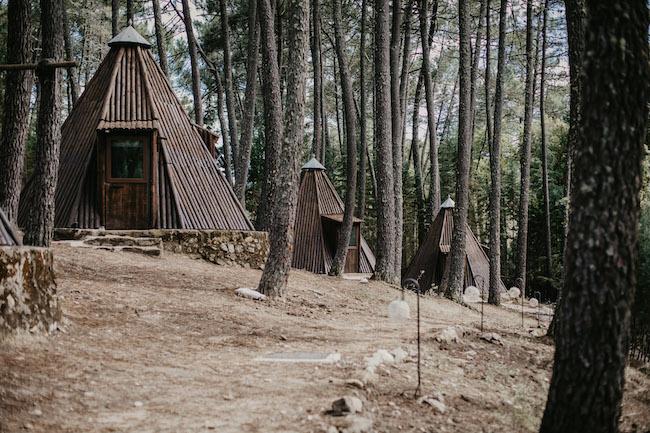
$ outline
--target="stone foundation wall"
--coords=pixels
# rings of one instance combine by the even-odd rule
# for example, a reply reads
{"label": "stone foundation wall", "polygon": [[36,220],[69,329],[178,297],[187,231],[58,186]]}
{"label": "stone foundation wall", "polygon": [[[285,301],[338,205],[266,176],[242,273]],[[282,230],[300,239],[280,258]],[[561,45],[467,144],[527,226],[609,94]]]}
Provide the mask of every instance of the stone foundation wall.
{"label": "stone foundation wall", "polygon": [[220,265],[233,264],[254,268],[262,268],[268,256],[269,249],[268,236],[266,232],[253,232],[218,230],[163,230],[159,237],[163,240],[164,250],[193,255],[200,255],[203,259]]}
{"label": "stone foundation wall", "polygon": [[20,247],[0,247],[0,333],[7,333],[19,329],[35,331],[52,331],[61,319],[61,311],[58,300],[53,269],[53,256],[50,250],[42,248]]}
{"label": "stone foundation wall", "polygon": [[252,231],[217,230],[163,229],[135,230],[64,229],[55,229],[55,240],[80,240],[90,236],[126,236],[136,238],[158,238],[162,240],[164,250],[177,253],[182,253],[201,257],[206,260],[221,265],[237,264],[244,267],[257,268],[262,268],[268,256],[269,248],[268,234],[266,232]]}

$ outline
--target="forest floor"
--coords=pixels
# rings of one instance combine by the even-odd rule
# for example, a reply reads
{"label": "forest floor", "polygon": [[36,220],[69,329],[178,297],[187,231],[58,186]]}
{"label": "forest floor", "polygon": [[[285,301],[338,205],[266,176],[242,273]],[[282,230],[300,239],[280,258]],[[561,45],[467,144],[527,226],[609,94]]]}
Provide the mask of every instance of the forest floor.
{"label": "forest floor", "polygon": [[[50,337],[22,334],[0,343],[0,432],[331,432],[353,421],[359,427],[370,419],[375,432],[536,432],[543,412],[552,364],[553,349],[530,314],[523,329],[519,312],[485,305],[485,330],[499,334],[502,345],[481,339],[479,312],[434,296],[422,298],[423,393],[433,405],[413,398],[416,382],[416,322],[394,323],[387,318],[387,305],[400,295],[397,289],[375,281],[368,284],[292,271],[287,296],[278,300],[259,302],[235,296],[235,287],[255,287],[262,271],[222,266],[167,252],[157,259],[130,253],[113,253],[56,245],[56,272],[65,318],[62,329]],[[633,368],[627,368],[621,431],[646,432],[650,430],[650,377]],[[380,349],[392,350],[401,346],[409,355],[404,362],[380,365],[375,379],[359,388],[345,382],[363,378],[367,358]],[[341,361],[330,364],[267,362],[256,359],[274,352],[335,352],[340,353]],[[325,413],[333,401],[347,394],[359,397],[364,406],[359,416],[334,417]],[[434,336],[453,324],[462,336],[458,342],[437,342]],[[415,310],[415,296],[407,294],[413,318]]]}

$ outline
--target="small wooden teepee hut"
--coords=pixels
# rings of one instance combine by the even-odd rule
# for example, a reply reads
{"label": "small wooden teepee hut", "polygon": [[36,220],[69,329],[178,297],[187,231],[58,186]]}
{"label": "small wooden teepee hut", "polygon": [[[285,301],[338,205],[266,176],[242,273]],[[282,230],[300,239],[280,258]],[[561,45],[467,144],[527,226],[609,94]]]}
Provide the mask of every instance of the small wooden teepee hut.
{"label": "small wooden teepee hut", "polygon": [[[412,278],[417,279],[422,271],[424,271],[419,281],[421,290],[426,291],[435,286],[439,286],[447,269],[447,265],[450,251],[453,228],[453,219],[452,215],[455,202],[449,197],[442,205],[425,239],[417,251],[403,275],[403,279]],[[466,259],[464,287],[473,286],[479,287],[484,284],[485,293],[487,293],[489,282],[489,259],[468,225],[466,231]],[[506,290],[504,283],[500,282],[502,292]]]}
{"label": "small wooden teepee hut", "polygon": [[11,224],[2,209],[0,209],[0,246],[16,246],[21,245],[20,239],[16,234]]}
{"label": "small wooden teepee hut", "polygon": [[[325,167],[313,158],[302,167],[302,171],[298,197],[293,258],[292,264],[294,268],[303,269],[316,273],[328,273],[335,255],[338,233],[343,220],[344,206],[332,183],[325,173]],[[362,219],[354,218],[353,223],[353,229],[347,253],[345,273],[374,273],[375,257],[361,234]]]}
{"label": "small wooden teepee hut", "polygon": [[[124,229],[172,228],[254,230],[252,225],[217,164],[214,149],[215,137],[207,130],[192,123],[175,94],[167,78],[154,59],[150,51],[151,45],[130,25],[109,42],[110,49],[62,127],[59,178],[55,196],[55,227]],[[21,203],[22,210],[29,205],[30,188],[28,184]]]}

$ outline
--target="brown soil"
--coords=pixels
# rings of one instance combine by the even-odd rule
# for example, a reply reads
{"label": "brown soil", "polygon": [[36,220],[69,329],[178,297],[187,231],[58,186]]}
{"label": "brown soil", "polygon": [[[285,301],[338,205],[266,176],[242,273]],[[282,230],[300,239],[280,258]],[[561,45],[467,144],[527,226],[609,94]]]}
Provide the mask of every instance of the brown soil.
{"label": "brown soil", "polygon": [[[417,375],[414,355],[403,363],[380,367],[378,380],[362,389],[349,388],[344,381],[362,377],[366,359],[379,349],[402,348],[415,355],[415,320],[399,325],[387,320],[387,304],[400,295],[396,289],[374,282],[367,284],[293,271],[287,297],[269,302],[256,302],[234,296],[236,287],[255,287],[261,271],[219,266],[168,253],[159,258],[57,246],[55,252],[58,282],[66,319],[62,331],[48,337],[22,334],[0,344],[0,431],[5,432],[323,432],[335,421],[323,412],[342,395],[357,395],[365,404],[361,415],[371,418],[376,432],[534,432],[538,428],[544,406],[554,348],[543,338],[531,336],[537,321],[530,315],[523,330],[519,313],[503,308],[485,307],[486,329],[501,334],[503,347],[479,339],[479,313],[434,296],[422,299],[423,395],[443,395],[447,410],[443,415],[413,398]],[[632,368],[628,369],[621,430],[644,432],[650,430],[650,378]],[[254,359],[271,352],[338,351],[342,361],[332,365],[261,363]],[[458,324],[467,332],[460,343],[438,343],[433,339],[438,329]],[[415,297],[407,295],[414,317]]]}

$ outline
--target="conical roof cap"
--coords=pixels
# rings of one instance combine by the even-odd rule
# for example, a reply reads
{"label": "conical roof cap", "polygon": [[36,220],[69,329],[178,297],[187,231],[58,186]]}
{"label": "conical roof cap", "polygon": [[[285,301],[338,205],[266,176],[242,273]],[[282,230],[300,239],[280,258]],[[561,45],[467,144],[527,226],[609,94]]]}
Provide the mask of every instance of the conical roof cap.
{"label": "conical roof cap", "polygon": [[125,28],[108,42],[108,46],[112,47],[120,45],[138,45],[142,46],[146,48],[151,48],[151,44],[130,25]]}
{"label": "conical roof cap", "polygon": [[324,166],[314,157],[313,158],[303,165],[302,170],[326,170]]}
{"label": "conical roof cap", "polygon": [[448,197],[441,205],[441,208],[454,208],[455,206],[455,202],[450,198],[452,197]]}

